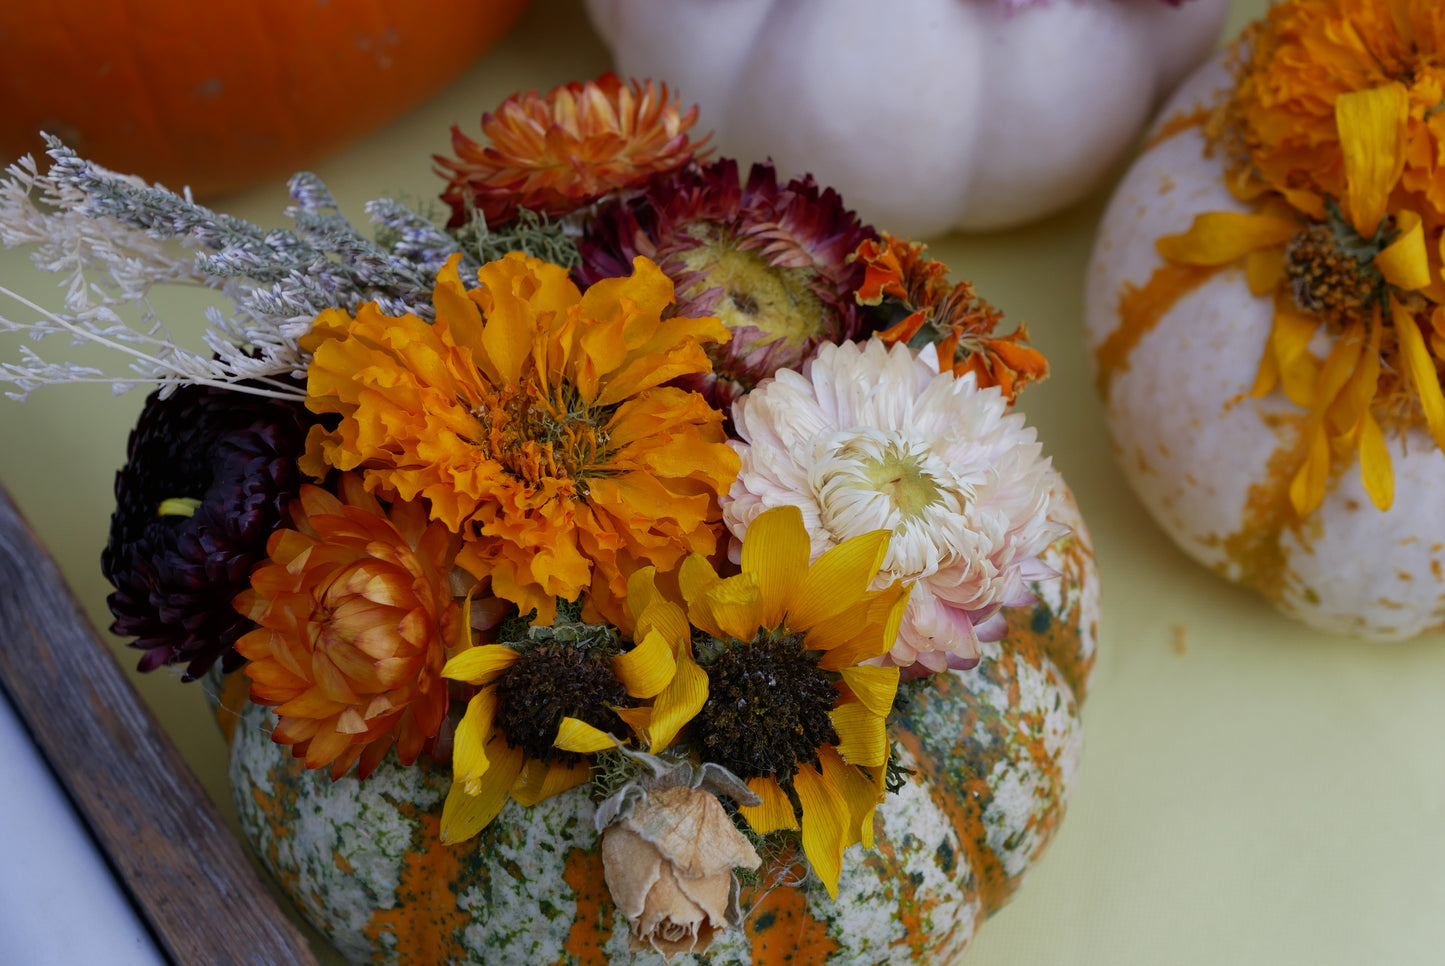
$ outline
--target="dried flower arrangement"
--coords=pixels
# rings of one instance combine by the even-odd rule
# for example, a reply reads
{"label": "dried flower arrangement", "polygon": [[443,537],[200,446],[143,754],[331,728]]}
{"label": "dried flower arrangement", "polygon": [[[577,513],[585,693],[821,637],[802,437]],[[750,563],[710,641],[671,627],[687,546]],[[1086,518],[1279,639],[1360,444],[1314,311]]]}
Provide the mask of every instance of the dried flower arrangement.
{"label": "dried flower arrangement", "polygon": [[[27,158],[0,185],[0,241],[37,247],[37,265],[66,275],[66,309],[0,327],[98,342],[132,359],[128,375],[46,362],[32,349],[0,372],[22,395],[45,383],[106,380],[118,389],[156,384],[131,438],[104,560],[116,632],[134,639],[144,670],[173,665],[245,693],[232,776],[257,849],[310,914],[356,886],[359,861],[336,838],[388,839],[388,820],[351,821],[376,789],[431,831],[429,845],[402,833],[391,888],[417,885],[424,914],[449,923],[464,905],[459,863],[504,855],[500,837],[521,818],[546,854],[581,836],[600,863],[624,948],[741,956],[744,886],[765,897],[802,884],[840,905],[888,804],[925,783],[926,752],[899,722],[932,720],[978,685],[1030,724],[977,721],[999,774],[1034,782],[1009,817],[975,815],[978,842],[938,813],[929,854],[957,901],[931,931],[887,941],[955,953],[970,940],[976,910],[1002,901],[1055,827],[1078,754],[1077,708],[1091,663],[1097,602],[1091,560],[1071,499],[1012,400],[1048,367],[1023,330],[996,334],[1000,315],[915,245],[874,231],[811,180],[709,159],[666,90],[611,77],[513,97],[483,118],[484,145],[454,130],[454,157],[440,157],[446,225],[388,199],[370,203],[374,238],[347,222],[313,175],[291,180],[293,230],[264,230],[88,163],[54,140],[48,173]],[[322,925],[356,961],[570,961],[535,937],[497,938],[513,925],[494,887],[490,909],[424,940],[375,894],[363,896],[365,929]],[[283,789],[287,760],[322,794],[349,789],[352,814],[333,803],[320,811],[325,856],[349,882],[319,887],[294,854],[303,809]],[[148,306],[152,286],[207,285],[233,310],[211,309],[205,355],[175,345]],[[533,876],[512,856],[512,879],[571,889],[568,908],[541,903],[528,918],[596,929],[570,868]],[[804,958],[829,958],[842,930],[876,941],[838,919]],[[957,852],[999,851],[988,874]],[[1003,659],[1001,641],[1023,628],[1030,641]]]}

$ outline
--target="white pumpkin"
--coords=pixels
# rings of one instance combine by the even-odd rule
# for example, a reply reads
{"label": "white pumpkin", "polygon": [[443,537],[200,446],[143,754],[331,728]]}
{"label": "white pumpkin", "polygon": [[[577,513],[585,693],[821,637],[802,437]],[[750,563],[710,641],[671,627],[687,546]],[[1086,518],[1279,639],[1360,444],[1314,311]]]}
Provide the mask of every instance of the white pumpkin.
{"label": "white pumpkin", "polygon": [[1005,0],[918,0],[886,5],[860,0],[587,0],[588,9],[621,74],[666,81],[687,102],[701,105],[701,127],[714,130],[720,153],[748,162],[771,157],[785,176],[809,172],[837,190],[862,217],[903,236],[928,237],[953,229],[986,230],[1022,223],[1057,210],[1080,198],[1123,158],[1159,100],[1212,51],[1229,8],[1228,0],[1188,0],[1177,8],[1159,0],[1050,0],[1012,8]]}
{"label": "white pumpkin", "polygon": [[[1171,272],[1155,248],[1157,238],[1185,232],[1200,212],[1250,210],[1226,189],[1220,151],[1208,155],[1196,109],[1214,102],[1233,82],[1221,59],[1207,65],[1188,81],[1166,107],[1146,148],[1118,187],[1098,231],[1087,280],[1085,314],[1089,354],[1105,404],[1116,457],[1131,486],[1160,525],[1186,553],[1221,575],[1257,590],[1283,611],[1323,630],[1380,640],[1405,638],[1445,626],[1445,457],[1424,427],[1384,430],[1396,486],[1391,510],[1377,510],[1362,485],[1357,457],[1331,474],[1322,505],[1300,519],[1292,513],[1288,485],[1304,459],[1302,440],[1308,413],[1276,391],[1262,398],[1248,397],[1272,326],[1273,301],[1251,295],[1242,267],[1228,265],[1190,286],[1188,268]],[[1321,327],[1308,348],[1323,358],[1332,342]]]}

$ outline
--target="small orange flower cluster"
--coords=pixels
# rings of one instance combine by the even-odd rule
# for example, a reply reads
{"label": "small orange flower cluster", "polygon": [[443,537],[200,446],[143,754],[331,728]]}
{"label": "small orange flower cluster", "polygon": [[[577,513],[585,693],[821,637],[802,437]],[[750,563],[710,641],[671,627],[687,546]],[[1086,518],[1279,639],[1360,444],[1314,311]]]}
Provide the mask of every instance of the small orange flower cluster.
{"label": "small orange flower cluster", "polygon": [[860,246],[854,257],[866,265],[865,277],[855,296],[859,304],[879,306],[887,295],[898,299],[902,309],[910,314],[877,336],[887,344],[902,343],[917,347],[930,342],[936,343],[940,364],[950,359],[955,376],[973,372],[981,389],[997,385],[1011,403],[1024,386],[1047,377],[1049,364],[1041,352],[1028,345],[1028,332],[1023,324],[1007,336],[993,333],[1003,314],[978,297],[968,282],[949,283],[945,264],[924,256],[925,246],[918,243],[901,241],[884,233],[879,241],[867,241]]}

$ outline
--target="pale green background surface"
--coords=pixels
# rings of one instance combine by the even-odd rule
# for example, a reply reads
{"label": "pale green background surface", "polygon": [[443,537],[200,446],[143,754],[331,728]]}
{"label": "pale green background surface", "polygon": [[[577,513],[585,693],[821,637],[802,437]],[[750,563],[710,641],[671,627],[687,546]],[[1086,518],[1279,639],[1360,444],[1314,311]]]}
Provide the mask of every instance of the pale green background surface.
{"label": "pale green background surface", "polygon": [[[1393,645],[1372,645],[1312,632],[1201,569],[1173,547],[1143,512],[1112,462],[1104,422],[1082,347],[1080,295],[1092,232],[1108,193],[1104,188],[1081,205],[1029,229],[934,241],[931,250],[1013,320],[1024,320],[1053,365],[1052,379],[1026,392],[1021,405],[1078,497],[1095,541],[1104,589],[1103,641],[1085,716],[1088,744],[1082,776],[1060,834],[1015,900],[982,928],[967,961],[972,966],[1189,966],[1193,964],[1439,964],[1445,953],[1445,634]],[[50,548],[98,626],[109,624],[98,562],[112,501],[112,481],[144,394],[112,397],[104,386],[43,388],[22,404],[0,398],[0,477]],[[517,30],[449,91],[350,150],[315,167],[353,219],[362,220],[362,202],[389,192],[427,198],[439,190],[429,155],[448,150],[452,122],[473,133],[480,114],[514,91],[593,76],[610,66],[574,0],[537,0]],[[212,795],[230,813],[223,746],[197,687],[160,672],[134,679]],[[214,202],[215,207],[269,226],[284,223],[285,191],[280,181]],[[53,307],[61,301],[51,278],[33,270],[23,253],[0,252],[0,283]],[[1266,0],[1236,0],[1227,36],[1267,7]],[[13,360],[18,339],[0,336],[0,357]],[[200,330],[198,310],[190,312],[192,326],[176,325],[187,340]],[[193,303],[181,302],[165,317],[176,323]],[[115,645],[127,669],[139,655]],[[25,310],[7,303],[0,310],[15,318]]]}

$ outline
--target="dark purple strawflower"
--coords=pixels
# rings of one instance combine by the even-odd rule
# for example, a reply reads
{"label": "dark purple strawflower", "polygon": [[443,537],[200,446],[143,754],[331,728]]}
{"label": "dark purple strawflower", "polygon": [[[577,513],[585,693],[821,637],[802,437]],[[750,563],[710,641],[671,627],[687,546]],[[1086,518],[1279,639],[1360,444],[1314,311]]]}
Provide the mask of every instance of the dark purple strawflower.
{"label": "dark purple strawflower", "polygon": [[296,466],[312,417],[298,401],[269,398],[225,389],[194,385],[181,387],[165,400],[151,394],[129,439],[126,465],[117,473],[109,542],[102,555],[102,570],[115,589],[107,601],[113,615],[112,633],[136,639],[129,645],[145,651],[137,667],[146,672],[166,664],[186,664],[183,680],[194,680],[220,660],[222,671],[232,671],[245,662],[231,645],[254,625],[231,607],[233,597],[248,586],[253,567],[265,557],[267,538],[283,522],[304,478]]}
{"label": "dark purple strawflower", "polygon": [[730,343],[708,347],[714,372],[680,379],[678,384],[701,393],[726,413],[735,399],[781,368],[798,368],[824,343],[865,337],[871,330],[853,295],[863,278],[864,265],[849,259],[863,241],[878,237],[872,228],[861,223],[833,189],[820,189],[810,176],[780,184],[771,164],[755,164],[743,184],[736,161],[726,159],[710,164],[695,164],[668,174],[655,176],[638,194],[603,205],[589,221],[578,246],[583,264],[575,270],[581,284],[589,285],[604,278],[631,275],[634,256],[650,257],[674,282],[678,301],[672,312],[679,317],[718,316],[732,331]]}

